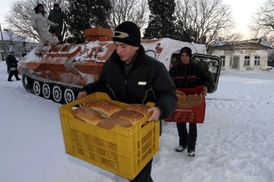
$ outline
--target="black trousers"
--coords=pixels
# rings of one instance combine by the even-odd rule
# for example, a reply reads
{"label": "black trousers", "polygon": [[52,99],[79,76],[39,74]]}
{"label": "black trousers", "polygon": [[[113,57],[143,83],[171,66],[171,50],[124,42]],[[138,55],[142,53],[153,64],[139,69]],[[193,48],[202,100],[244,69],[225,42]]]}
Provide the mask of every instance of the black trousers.
{"label": "black trousers", "polygon": [[151,175],[152,163],[153,159],[151,159],[148,163],[140,172],[134,179],[129,182],[153,182],[152,177],[151,179]]}
{"label": "black trousers", "polygon": [[18,71],[16,70],[11,70],[13,71],[9,71],[8,81],[11,81],[13,75],[14,77],[15,75],[15,77],[18,81],[20,78],[18,76]]}
{"label": "black trousers", "polygon": [[179,145],[184,146],[182,147],[187,147],[187,149],[191,151],[195,151],[196,142],[197,136],[197,124],[195,123],[189,123],[189,131],[188,133],[186,124],[188,123],[177,122],[177,126],[179,137]]}
{"label": "black trousers", "polygon": [[51,33],[55,33],[58,38],[59,41],[62,41],[63,40],[62,33],[62,26],[61,28],[59,27],[54,27],[50,26],[49,31]]}

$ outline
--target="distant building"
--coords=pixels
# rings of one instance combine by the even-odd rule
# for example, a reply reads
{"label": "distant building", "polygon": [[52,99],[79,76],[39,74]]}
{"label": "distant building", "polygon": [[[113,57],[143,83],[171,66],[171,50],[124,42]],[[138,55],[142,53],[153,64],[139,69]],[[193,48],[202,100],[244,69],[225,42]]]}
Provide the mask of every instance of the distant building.
{"label": "distant building", "polygon": [[236,69],[237,70],[248,70],[259,69],[266,70],[268,66],[268,62],[269,50],[273,49],[272,45],[268,42],[267,42],[266,38],[260,38],[258,39],[254,39],[242,41],[232,42],[226,42],[218,40],[212,42],[207,46],[208,52],[209,54],[218,56],[221,58],[222,62],[222,70]]}
{"label": "distant building", "polygon": [[13,32],[6,29],[5,28],[2,32],[0,29],[1,36],[0,34],[0,60],[3,60],[3,62],[10,51],[14,51],[16,56],[20,58],[21,57],[32,50],[34,48],[35,48],[38,43],[39,42],[34,41],[18,35]]}

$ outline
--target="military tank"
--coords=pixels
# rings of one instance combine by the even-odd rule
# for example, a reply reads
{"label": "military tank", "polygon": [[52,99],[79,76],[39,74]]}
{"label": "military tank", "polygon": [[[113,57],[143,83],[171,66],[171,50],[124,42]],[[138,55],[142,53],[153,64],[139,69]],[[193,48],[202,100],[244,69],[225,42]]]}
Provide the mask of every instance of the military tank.
{"label": "military tank", "polygon": [[[92,28],[84,31],[85,38],[85,42],[81,44],[62,44],[54,47],[46,46],[43,47],[42,55],[39,57],[34,54],[34,49],[25,56],[19,61],[18,68],[19,73],[22,75],[22,85],[27,91],[39,96],[49,99],[59,103],[68,103],[76,99],[77,96],[82,87],[86,84],[97,80],[102,69],[104,62],[108,59],[115,48],[115,46],[112,41],[112,30],[103,28]],[[168,38],[161,38],[159,39],[142,40],[142,44],[145,49],[147,54],[155,58],[164,64],[168,71],[169,69],[172,55],[178,55],[181,48],[187,46],[191,48],[193,52],[193,57],[194,61],[203,66],[211,77],[215,84],[215,91],[217,88],[221,64],[221,60],[215,56],[206,55],[206,49],[205,45],[179,41]]]}

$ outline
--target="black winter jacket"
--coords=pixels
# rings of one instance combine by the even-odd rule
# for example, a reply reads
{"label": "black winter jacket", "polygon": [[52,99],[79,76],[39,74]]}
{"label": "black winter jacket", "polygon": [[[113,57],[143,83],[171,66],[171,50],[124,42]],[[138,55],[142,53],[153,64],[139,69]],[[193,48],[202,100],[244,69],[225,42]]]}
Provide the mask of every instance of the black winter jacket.
{"label": "black winter jacket", "polygon": [[63,24],[63,20],[65,20],[67,23],[67,17],[65,13],[59,9],[58,11],[54,10],[51,10],[48,17],[49,20],[55,23],[58,23],[59,25],[58,27],[62,28]]}
{"label": "black winter jacket", "polygon": [[18,60],[16,60],[15,56],[14,56],[10,54],[6,57],[7,70],[8,74],[11,68],[17,68],[18,64]]}
{"label": "black winter jacket", "polygon": [[198,86],[206,86],[208,90],[208,92],[211,92],[214,88],[214,86],[212,82],[210,77],[206,75],[202,67],[194,63],[190,62],[190,64],[189,65],[185,65],[182,63],[179,64],[171,68],[169,72],[176,86],[176,88],[194,88]]}
{"label": "black winter jacket", "polygon": [[135,60],[134,60],[132,68],[130,69],[128,77],[125,76],[124,71],[123,61],[121,61],[119,55],[114,51],[110,57],[105,63],[102,70],[98,80],[83,87],[83,91],[85,91],[89,94],[98,91],[105,92],[114,100],[131,104],[136,103],[146,104],[148,102],[155,102],[155,106],[159,108],[161,112],[160,120],[169,116],[176,108],[177,99],[175,90],[176,88],[169,74],[164,65],[160,62],[145,54],[143,46],[139,46],[139,52]]}

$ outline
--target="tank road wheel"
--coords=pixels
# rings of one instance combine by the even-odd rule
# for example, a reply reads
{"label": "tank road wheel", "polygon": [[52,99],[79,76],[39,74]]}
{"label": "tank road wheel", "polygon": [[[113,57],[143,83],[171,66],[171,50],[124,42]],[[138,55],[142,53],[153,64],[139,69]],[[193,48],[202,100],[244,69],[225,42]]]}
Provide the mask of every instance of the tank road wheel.
{"label": "tank road wheel", "polygon": [[32,92],[32,81],[29,77],[24,74],[22,76],[22,84],[25,89],[29,92]]}
{"label": "tank road wheel", "polygon": [[42,87],[42,93],[44,98],[49,99],[51,95],[51,90],[49,85],[50,84],[44,83]]}
{"label": "tank road wheel", "polygon": [[41,93],[41,86],[39,82],[38,81],[34,81],[33,86],[33,92],[34,94],[39,96]]}
{"label": "tank road wheel", "polygon": [[65,89],[64,93],[64,97],[65,103],[68,103],[74,100],[75,100],[75,94],[73,90],[69,88],[68,88],[66,89]]}
{"label": "tank road wheel", "polygon": [[60,87],[58,86],[54,86],[52,90],[52,96],[54,101],[60,103],[62,99],[62,91]]}

